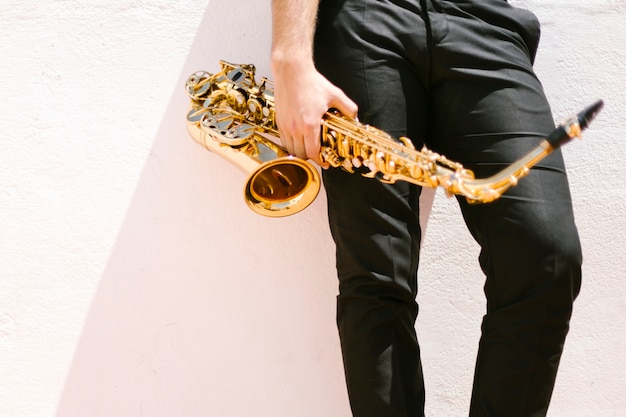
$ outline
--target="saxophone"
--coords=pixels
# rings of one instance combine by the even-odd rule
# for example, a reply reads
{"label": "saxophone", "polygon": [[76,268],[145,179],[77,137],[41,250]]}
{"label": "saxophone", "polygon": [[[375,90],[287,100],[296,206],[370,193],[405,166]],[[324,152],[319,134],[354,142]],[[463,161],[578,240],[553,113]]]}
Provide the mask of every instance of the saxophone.
{"label": "saxophone", "polygon": [[[240,167],[248,176],[244,190],[245,201],[254,212],[269,217],[282,217],[302,211],[317,197],[321,184],[318,170],[311,164],[288,153],[286,149],[277,144],[279,137],[274,108],[273,84],[266,78],[255,81],[255,67],[251,65],[239,65],[220,61],[221,70],[214,74],[203,71],[196,72],[188,78],[185,88],[191,103],[187,116],[187,128],[191,137],[206,149],[218,154]],[[390,184],[400,180],[431,188],[442,187],[448,196],[462,195],[471,203],[487,203],[495,200],[527,174],[532,167],[560,146],[579,136],[604,105],[600,99],[564,122],[529,153],[491,177],[476,179],[472,171],[425,147],[418,151],[408,138],[401,137],[398,142],[381,130],[347,117],[331,109],[323,117],[320,124],[321,146],[321,159],[333,167],[351,172],[364,166],[366,173],[361,174]]]}

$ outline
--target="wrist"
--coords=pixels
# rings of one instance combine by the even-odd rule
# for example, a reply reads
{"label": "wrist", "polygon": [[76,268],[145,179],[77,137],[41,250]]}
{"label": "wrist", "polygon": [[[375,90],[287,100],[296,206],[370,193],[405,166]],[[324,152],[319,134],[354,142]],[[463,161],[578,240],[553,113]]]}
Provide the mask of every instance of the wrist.
{"label": "wrist", "polygon": [[277,48],[272,50],[270,57],[270,63],[272,71],[276,74],[285,71],[301,71],[314,68],[312,53],[310,53],[305,50],[298,48],[297,52],[286,49]]}

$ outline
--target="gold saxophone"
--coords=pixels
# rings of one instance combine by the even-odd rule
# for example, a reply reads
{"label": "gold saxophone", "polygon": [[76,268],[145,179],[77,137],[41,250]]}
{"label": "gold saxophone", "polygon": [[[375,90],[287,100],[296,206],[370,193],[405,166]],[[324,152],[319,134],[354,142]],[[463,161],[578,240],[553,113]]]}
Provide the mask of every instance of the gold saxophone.
{"label": "gold saxophone", "polygon": [[[221,70],[214,74],[202,71],[191,74],[186,83],[186,90],[191,102],[187,118],[187,128],[193,139],[208,150],[219,154],[237,165],[249,175],[245,186],[244,197],[250,208],[259,214],[271,217],[282,217],[302,211],[316,198],[321,185],[319,173],[313,165],[288,153],[286,149],[278,145],[279,134],[275,118],[273,84],[266,77],[256,83],[254,65],[239,65],[220,61]],[[408,138],[401,138],[397,141],[383,131],[345,116],[333,110],[328,111],[321,120],[321,159],[334,167],[340,167],[352,173],[355,168],[366,167],[369,171],[365,175],[391,184],[399,180],[427,187],[442,187],[448,195],[462,195],[471,203],[487,203],[495,200],[527,174],[531,168],[558,147],[579,136],[603,106],[603,101],[599,100],[560,125],[533,150],[495,175],[476,180],[472,171],[424,147],[418,152]]]}

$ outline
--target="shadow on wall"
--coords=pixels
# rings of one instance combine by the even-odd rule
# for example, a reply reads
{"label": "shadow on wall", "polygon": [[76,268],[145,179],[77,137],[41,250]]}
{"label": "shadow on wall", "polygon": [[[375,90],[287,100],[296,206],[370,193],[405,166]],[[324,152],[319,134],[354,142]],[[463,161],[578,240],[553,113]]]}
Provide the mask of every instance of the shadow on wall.
{"label": "shadow on wall", "polygon": [[184,120],[188,102],[183,90],[185,79],[196,70],[217,71],[219,59],[257,65],[258,75],[269,75],[270,16],[269,2],[261,7],[253,0],[238,0],[237,9],[255,12],[234,15],[231,0],[211,0],[178,81],[181,90],[174,90],[90,309],[57,410],[57,417],[189,416],[234,417],[349,415],[334,319],[336,289],[333,246],[327,227],[323,192],[312,206],[294,217],[270,220],[250,212],[242,198],[245,175],[231,164],[201,148],[187,135]]}
{"label": "shadow on wall", "polygon": [[213,416],[348,415],[339,348],[334,322],[336,290],[333,247],[327,230],[323,195],[303,213],[286,219],[266,219],[251,212],[242,201],[245,176],[235,166],[201,148],[187,135],[184,120],[188,102],[183,89],[186,78],[197,69],[218,70],[218,59],[257,64],[259,75],[269,75],[269,3],[261,7],[253,0],[237,1],[238,9],[258,12],[234,15],[231,0],[211,0],[177,84],[181,87],[173,93],[89,311],[57,411],[57,417],[188,416]]}

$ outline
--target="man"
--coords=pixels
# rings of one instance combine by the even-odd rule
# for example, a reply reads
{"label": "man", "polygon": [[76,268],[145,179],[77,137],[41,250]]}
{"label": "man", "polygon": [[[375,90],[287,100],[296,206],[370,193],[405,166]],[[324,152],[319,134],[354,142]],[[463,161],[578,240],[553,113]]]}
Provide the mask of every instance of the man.
{"label": "man", "polygon": [[[292,154],[319,162],[319,121],[327,108],[335,108],[398,137],[409,136],[418,149],[424,144],[475,171],[478,177],[488,177],[524,154],[555,128],[550,109],[532,66],[539,39],[539,25],[534,15],[500,0],[273,0],[273,38],[271,62],[274,75],[277,119],[283,143]],[[481,247],[480,264],[485,274],[486,315],[483,320],[470,409],[470,417],[537,417],[546,415],[571,314],[572,304],[580,289],[581,253],[562,156],[558,151],[546,159],[497,202],[472,206],[458,199],[467,227]],[[418,207],[420,187],[405,183],[389,185],[338,169],[324,170],[330,227],[336,244],[339,287],[337,318],[351,407],[354,417],[424,416],[424,390],[419,347],[414,328],[418,310],[416,277],[420,238]]]}

